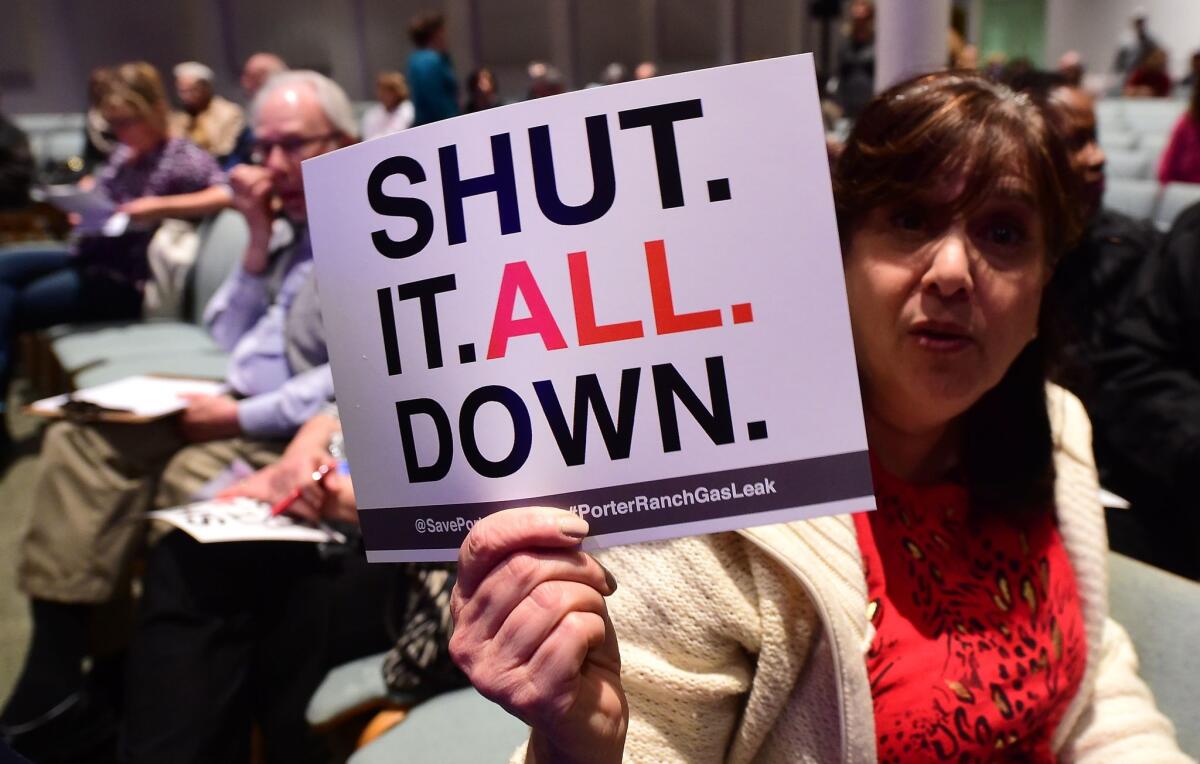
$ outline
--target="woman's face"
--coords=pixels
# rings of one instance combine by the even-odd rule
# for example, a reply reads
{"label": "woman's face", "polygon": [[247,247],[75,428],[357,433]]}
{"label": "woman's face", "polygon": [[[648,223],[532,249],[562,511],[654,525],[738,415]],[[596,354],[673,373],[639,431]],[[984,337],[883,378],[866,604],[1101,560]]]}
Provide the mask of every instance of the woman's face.
{"label": "woman's face", "polygon": [[127,106],[107,106],[102,113],[112,132],[118,141],[133,150],[135,154],[142,154],[151,151],[160,144],[165,136],[162,131],[135,110]]}
{"label": "woman's face", "polygon": [[844,262],[854,340],[868,412],[901,430],[915,433],[948,424],[998,383],[1021,350],[1035,336],[1042,290],[1049,276],[1043,226],[1027,182],[1014,176],[1000,179],[989,194],[972,209],[951,215],[948,209],[966,185],[962,180],[949,181],[911,200],[879,207],[867,214],[852,237]]}
{"label": "woman's face", "polygon": [[392,86],[385,83],[379,83],[376,87],[377,100],[383,105],[386,110],[391,111],[398,107],[401,103],[401,99],[398,92]]}

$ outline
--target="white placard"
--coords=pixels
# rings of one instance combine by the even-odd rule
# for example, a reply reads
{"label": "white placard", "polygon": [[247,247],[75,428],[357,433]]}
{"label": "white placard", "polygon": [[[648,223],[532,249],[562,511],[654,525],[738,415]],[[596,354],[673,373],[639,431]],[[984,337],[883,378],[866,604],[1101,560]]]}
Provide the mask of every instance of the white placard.
{"label": "white placard", "polygon": [[604,87],[503,107],[401,132],[304,162],[304,176],[319,288],[339,404],[369,559],[383,561],[452,559],[473,520],[501,508],[534,503],[568,507],[590,521],[594,546],[723,530],[875,507],[812,56],[802,55]]}

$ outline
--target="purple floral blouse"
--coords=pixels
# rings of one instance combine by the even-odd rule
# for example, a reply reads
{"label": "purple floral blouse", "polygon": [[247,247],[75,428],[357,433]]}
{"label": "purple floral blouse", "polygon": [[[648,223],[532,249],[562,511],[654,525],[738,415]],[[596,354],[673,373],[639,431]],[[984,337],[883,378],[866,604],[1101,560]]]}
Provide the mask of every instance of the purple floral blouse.
{"label": "purple floral blouse", "polygon": [[[165,196],[195,192],[225,182],[225,176],[211,155],[185,139],[171,138],[152,153],[134,159],[127,146],[119,146],[96,175],[96,182],[117,205],[146,196]],[[83,267],[114,279],[131,282],[140,286],[149,275],[145,252],[154,231],[131,230],[118,237],[87,236],[79,241],[78,250]]]}

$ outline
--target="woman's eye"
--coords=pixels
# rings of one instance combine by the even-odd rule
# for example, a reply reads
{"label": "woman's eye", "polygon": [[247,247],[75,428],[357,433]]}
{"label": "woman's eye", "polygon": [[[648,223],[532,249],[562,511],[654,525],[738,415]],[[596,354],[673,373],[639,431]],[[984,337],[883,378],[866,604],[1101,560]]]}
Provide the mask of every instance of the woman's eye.
{"label": "woman's eye", "polygon": [[910,209],[902,209],[894,212],[891,218],[891,223],[894,227],[904,231],[915,232],[923,230],[926,225],[926,216],[920,210]]}
{"label": "woman's eye", "polygon": [[995,222],[988,225],[986,232],[987,239],[992,243],[1002,246],[1018,246],[1024,243],[1026,238],[1023,228],[1016,224],[1009,222]]}

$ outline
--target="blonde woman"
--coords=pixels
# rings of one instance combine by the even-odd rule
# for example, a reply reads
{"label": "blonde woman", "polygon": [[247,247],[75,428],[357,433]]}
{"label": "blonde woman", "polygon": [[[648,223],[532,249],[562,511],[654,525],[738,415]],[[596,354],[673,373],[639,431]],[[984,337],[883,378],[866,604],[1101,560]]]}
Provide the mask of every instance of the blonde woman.
{"label": "blonde woman", "polygon": [[376,82],[376,93],[378,102],[370,107],[364,114],[362,120],[362,136],[364,141],[406,129],[414,123],[414,106],[409,97],[409,88],[404,75],[397,71],[379,73]]}
{"label": "blonde woman", "polygon": [[62,323],[136,318],[141,314],[143,286],[149,275],[146,250],[158,222],[165,218],[200,218],[231,203],[220,169],[207,153],[185,140],[168,138],[168,104],[158,72],[149,63],[135,62],[116,66],[99,100],[100,111],[119,144],[106,162],[89,181],[129,217],[129,228],[119,236],[107,236],[91,227],[78,229],[76,244],[69,250],[17,251],[0,254],[0,391],[5,390],[11,371],[11,343],[15,333]]}

